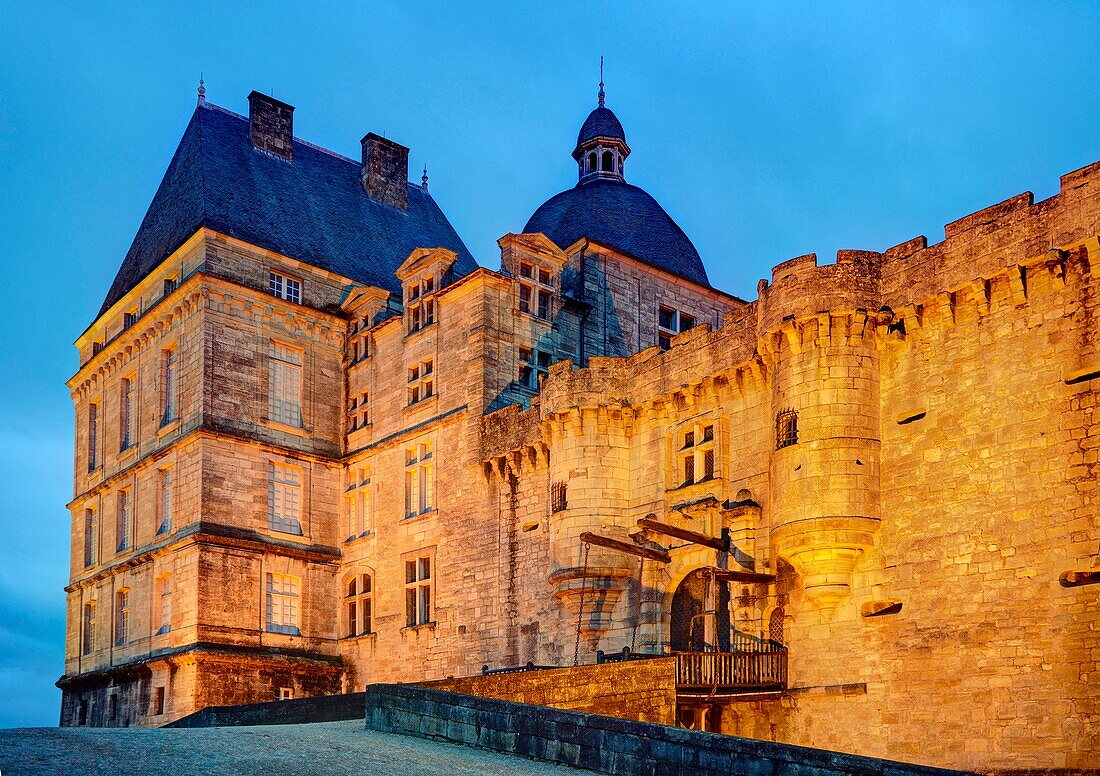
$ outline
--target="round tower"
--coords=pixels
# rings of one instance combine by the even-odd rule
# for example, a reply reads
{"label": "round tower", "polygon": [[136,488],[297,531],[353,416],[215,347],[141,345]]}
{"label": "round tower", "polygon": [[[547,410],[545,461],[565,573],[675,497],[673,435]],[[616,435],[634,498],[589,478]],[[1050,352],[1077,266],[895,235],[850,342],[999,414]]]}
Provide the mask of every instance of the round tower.
{"label": "round tower", "polygon": [[850,595],[851,576],[863,552],[871,548],[880,520],[880,488],[879,369],[876,343],[879,253],[844,251],[839,253],[837,264],[818,267],[814,256],[802,257],[775,267],[771,288],[762,283],[761,327],[764,355],[770,366],[774,434],[770,470],[771,542],[778,556],[791,563],[801,578],[805,595],[821,607],[834,607]]}

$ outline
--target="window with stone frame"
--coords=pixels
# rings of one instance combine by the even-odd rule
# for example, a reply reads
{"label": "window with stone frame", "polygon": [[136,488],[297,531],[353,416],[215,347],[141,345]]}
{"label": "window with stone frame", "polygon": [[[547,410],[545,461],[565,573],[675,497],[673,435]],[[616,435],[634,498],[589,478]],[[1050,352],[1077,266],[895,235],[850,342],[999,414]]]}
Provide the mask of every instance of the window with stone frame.
{"label": "window with stone frame", "polygon": [[85,567],[91,567],[96,561],[96,529],[97,525],[96,516],[96,511],[94,507],[87,507],[84,511],[84,563]]}
{"label": "window with stone frame", "polygon": [[269,271],[269,292],[276,297],[297,304],[301,303],[301,297],[302,285],[301,280],[273,271]]}
{"label": "window with stone frame", "polygon": [[349,471],[348,477],[349,481],[347,488],[348,540],[368,535],[373,529],[373,507],[371,495],[371,481],[369,467],[358,467]]}
{"label": "window with stone frame", "polygon": [[152,716],[158,716],[163,715],[165,710],[165,687],[161,686],[155,687],[152,702]]}
{"label": "window with stone frame", "polygon": [[130,488],[124,488],[117,491],[116,502],[116,551],[122,551],[130,547],[130,538],[132,519],[132,492]]}
{"label": "window with stone frame", "polygon": [[435,284],[435,278],[431,276],[425,276],[408,283],[406,287],[405,315],[408,334],[414,333],[434,323],[436,315]]}
{"label": "window with stone frame", "polygon": [[521,262],[519,268],[520,283],[518,288],[519,298],[519,311],[544,320],[550,320],[553,316],[554,275],[551,271],[528,262]]}
{"label": "window with stone frame", "polygon": [[161,426],[168,425],[178,419],[177,399],[178,395],[177,384],[177,354],[175,348],[169,348],[162,351],[161,366]]}
{"label": "window with stone frame", "polygon": [[434,386],[434,359],[427,359],[413,364],[408,368],[407,379],[407,389],[408,405],[413,405],[435,395]]}
{"label": "window with stone frame", "polygon": [[545,351],[523,347],[519,347],[519,359],[520,363],[518,380],[521,385],[533,390],[539,390],[542,380],[547,377],[552,359],[551,353]]}
{"label": "window with stone frame", "polygon": [[269,401],[268,414],[269,420],[285,425],[302,428],[302,373],[303,351],[283,343],[272,340],[270,344],[269,357]]}
{"label": "window with stone frame", "polygon": [[368,573],[357,573],[346,580],[344,601],[345,619],[345,636],[351,638],[373,633],[373,601],[372,576]]}
{"label": "window with stone frame", "polygon": [[129,329],[131,327],[137,322],[139,316],[136,308],[130,311],[124,312],[123,317],[123,322],[122,326],[123,330]]}
{"label": "window with stone frame", "polygon": [[370,423],[369,404],[369,392],[364,391],[350,397],[348,402],[347,419],[349,433],[367,427]]}
{"label": "window with stone frame", "polygon": [[99,405],[96,403],[89,403],[87,413],[87,450],[88,472],[94,472],[99,466]]}
{"label": "window with stone frame", "polygon": [[116,603],[115,610],[115,642],[116,646],[121,646],[127,643],[129,632],[129,589],[124,589],[116,592],[115,599]]}
{"label": "window with stone frame", "polygon": [[84,603],[83,607],[82,628],[82,654],[86,656],[92,654],[95,648],[95,625],[96,621],[95,614],[95,600]]}
{"label": "window with stone frame", "polygon": [[297,577],[276,573],[266,573],[265,629],[270,632],[294,635],[300,635],[300,581]]}
{"label": "window with stone frame", "polygon": [[405,513],[407,518],[415,517],[433,510],[434,492],[432,450],[431,442],[423,442],[406,448],[405,455]]}
{"label": "window with stone frame", "polygon": [[678,436],[678,449],[677,458],[679,463],[680,485],[682,487],[711,480],[716,476],[715,451],[715,426],[713,421],[703,421],[690,424],[680,429]]}
{"label": "window with stone frame", "polygon": [[157,596],[159,600],[159,626],[157,631],[157,635],[162,635],[171,631],[172,602],[172,580],[171,576],[167,574],[162,574],[157,581]]}
{"label": "window with stone frame", "polygon": [[798,415],[796,411],[792,409],[786,409],[777,413],[776,420],[776,450],[797,444],[798,440]]}
{"label": "window with stone frame", "polygon": [[354,364],[367,358],[371,355],[371,338],[369,332],[370,324],[367,318],[360,318],[353,322],[350,333],[348,346],[350,363]]}
{"label": "window with stone frame", "polygon": [[136,441],[136,412],[134,391],[134,376],[121,378],[120,385],[119,425],[120,431],[120,442],[119,447],[121,453],[132,447]]}
{"label": "window with stone frame", "polygon": [[301,522],[301,507],[302,469],[296,466],[273,462],[271,464],[269,483],[269,528],[275,531],[298,535],[302,535]]}
{"label": "window with stone frame", "polygon": [[173,526],[174,506],[175,499],[174,472],[170,465],[157,470],[157,476],[159,496],[157,506],[159,521],[156,535],[164,534],[170,532]]}
{"label": "window with stone frame", "polygon": [[657,334],[659,347],[663,350],[668,350],[671,346],[671,339],[677,334],[684,332],[697,325],[697,320],[694,316],[671,307],[664,305],[659,305]]}
{"label": "window with stone frame", "polygon": [[406,627],[415,627],[432,623],[432,561],[430,555],[425,554],[405,561],[406,617]]}

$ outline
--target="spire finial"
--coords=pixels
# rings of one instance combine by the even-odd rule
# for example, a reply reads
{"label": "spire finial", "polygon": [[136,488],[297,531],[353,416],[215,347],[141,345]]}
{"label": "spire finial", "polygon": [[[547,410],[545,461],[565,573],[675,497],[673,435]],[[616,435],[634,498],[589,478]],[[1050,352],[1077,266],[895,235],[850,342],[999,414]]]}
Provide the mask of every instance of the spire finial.
{"label": "spire finial", "polygon": [[423,169],[422,180],[422,187],[423,191],[428,192],[428,175],[427,173],[426,162]]}
{"label": "spire finial", "polygon": [[200,79],[198,88],[197,93],[198,94],[197,101],[198,105],[202,105],[205,104],[205,95],[206,91],[204,85],[203,75],[204,74],[200,73]]}
{"label": "spire finial", "polygon": [[601,54],[600,63],[600,79],[598,97],[598,103],[599,107],[604,107],[605,103],[604,78],[603,79],[604,58]]}

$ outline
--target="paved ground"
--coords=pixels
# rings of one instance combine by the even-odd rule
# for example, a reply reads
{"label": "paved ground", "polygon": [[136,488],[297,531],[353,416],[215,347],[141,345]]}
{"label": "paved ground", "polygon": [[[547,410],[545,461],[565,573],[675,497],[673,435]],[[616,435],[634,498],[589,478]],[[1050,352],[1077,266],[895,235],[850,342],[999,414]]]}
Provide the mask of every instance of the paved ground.
{"label": "paved ground", "polygon": [[128,729],[38,728],[0,730],[0,775],[9,776],[24,774],[138,774],[145,776],[189,776],[201,774],[240,774],[244,776],[276,774],[340,776],[446,776],[555,774],[565,776],[583,771],[457,745],[370,731],[359,721],[294,725],[187,729]]}

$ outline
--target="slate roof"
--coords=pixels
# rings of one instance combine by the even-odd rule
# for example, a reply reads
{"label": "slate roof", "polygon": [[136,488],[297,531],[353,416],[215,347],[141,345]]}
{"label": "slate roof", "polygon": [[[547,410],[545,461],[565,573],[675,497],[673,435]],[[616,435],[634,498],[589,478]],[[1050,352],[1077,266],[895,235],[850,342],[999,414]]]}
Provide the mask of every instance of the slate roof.
{"label": "slate roof", "polygon": [[582,183],[551,198],[536,210],[523,229],[523,233],[543,233],[562,248],[586,237],[621,251],[639,260],[710,288],[705,268],[695,247],[683,231],[655,200],[641,188],[617,180],[597,179]]}
{"label": "slate roof", "polygon": [[625,132],[620,122],[613,111],[603,106],[598,106],[588,116],[582,126],[578,135],[577,146],[582,145],[586,141],[598,137],[609,137],[621,139],[625,142]]}
{"label": "slate roof", "polygon": [[295,139],[291,163],[254,149],[250,140],[248,119],[208,103],[197,107],[100,310],[101,315],[203,226],[363,283],[400,293],[400,284],[393,273],[415,247],[445,247],[459,254],[454,266],[456,277],[476,270],[475,260],[434,200],[418,185],[408,184],[408,212],[371,200],[360,183],[360,163]]}

